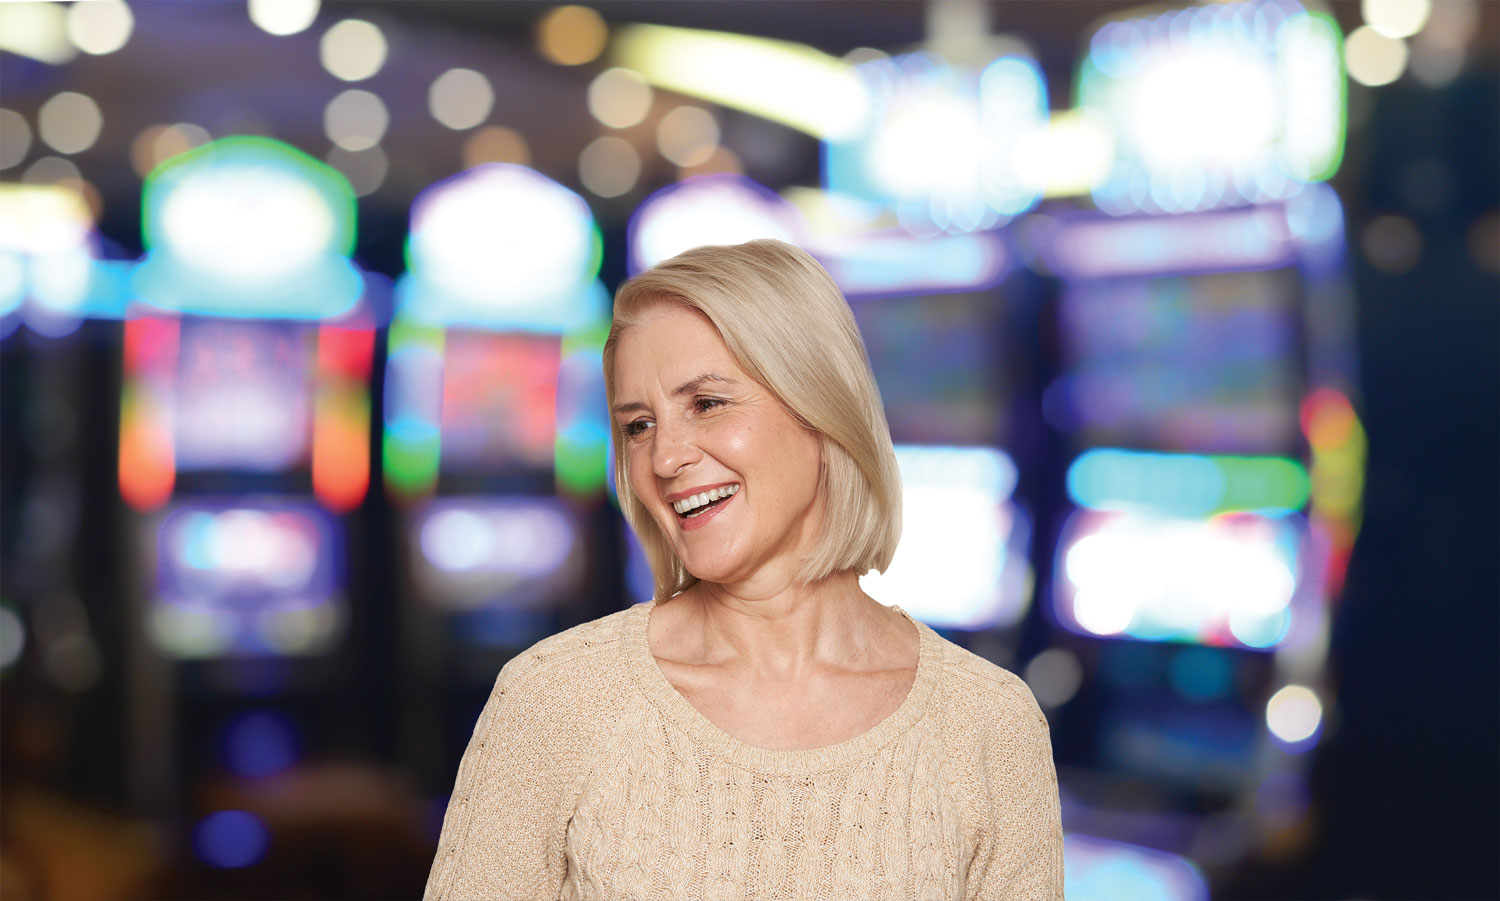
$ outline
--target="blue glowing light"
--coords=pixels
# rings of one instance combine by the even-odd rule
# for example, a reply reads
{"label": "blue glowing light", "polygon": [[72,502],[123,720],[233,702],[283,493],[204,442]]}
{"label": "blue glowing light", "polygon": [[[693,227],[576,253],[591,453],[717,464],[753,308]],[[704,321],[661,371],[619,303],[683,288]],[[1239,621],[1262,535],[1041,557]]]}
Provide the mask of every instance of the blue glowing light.
{"label": "blue glowing light", "polygon": [[987,229],[1034,206],[1040,199],[1046,176],[1045,168],[1027,152],[1046,132],[1048,103],[1044,77],[1032,59],[1006,56],[992,61],[981,73],[956,67],[928,51],[863,63],[857,69],[871,99],[872,110],[861,133],[823,143],[824,185],[829,191],[858,197],[894,210],[902,226],[916,235],[957,234]]}
{"label": "blue glowing light", "polygon": [[1185,858],[1149,848],[1074,833],[1066,836],[1064,845],[1065,879],[1068,901],[1208,901],[1209,895],[1206,881],[1198,867]]}
{"label": "blue glowing light", "polygon": [[194,832],[194,845],[199,858],[212,866],[224,869],[240,868],[252,865],[262,859],[269,845],[270,837],[265,825],[253,814],[239,810],[225,810],[211,814],[200,821]]}

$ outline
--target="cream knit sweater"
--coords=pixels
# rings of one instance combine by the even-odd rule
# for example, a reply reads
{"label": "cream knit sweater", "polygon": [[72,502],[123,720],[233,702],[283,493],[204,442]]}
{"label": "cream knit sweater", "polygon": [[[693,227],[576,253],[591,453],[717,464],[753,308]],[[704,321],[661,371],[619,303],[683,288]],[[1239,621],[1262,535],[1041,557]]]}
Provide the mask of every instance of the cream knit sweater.
{"label": "cream knit sweater", "polygon": [[1020,678],[948,641],[901,610],[921,633],[916,682],[901,707],[870,731],[839,744],[811,750],[768,750],[741,743],[708,720],[670,685],[647,646],[647,624],[654,600],[575,627],[539,642],[503,666],[462,760],[426,889],[426,899],[665,901],[669,899],[828,899],[832,901],[1063,898],[1063,857],[1058,792],[1047,721]]}

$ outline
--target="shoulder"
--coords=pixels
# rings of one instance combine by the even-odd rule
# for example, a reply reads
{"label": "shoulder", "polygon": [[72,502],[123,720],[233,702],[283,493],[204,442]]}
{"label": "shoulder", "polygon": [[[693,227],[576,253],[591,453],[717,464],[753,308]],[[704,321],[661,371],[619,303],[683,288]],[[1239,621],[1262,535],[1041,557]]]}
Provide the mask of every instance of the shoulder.
{"label": "shoulder", "polygon": [[610,692],[611,687],[621,682],[617,671],[621,619],[630,613],[626,609],[577,625],[542,639],[514,657],[504,665],[496,679],[493,694],[496,701],[502,698],[519,702],[526,707],[596,707]]}
{"label": "shoulder", "polygon": [[1050,744],[1048,723],[1030,687],[1015,673],[966,649],[945,640],[941,700],[943,718],[956,744],[982,751],[1013,749],[1018,745]]}

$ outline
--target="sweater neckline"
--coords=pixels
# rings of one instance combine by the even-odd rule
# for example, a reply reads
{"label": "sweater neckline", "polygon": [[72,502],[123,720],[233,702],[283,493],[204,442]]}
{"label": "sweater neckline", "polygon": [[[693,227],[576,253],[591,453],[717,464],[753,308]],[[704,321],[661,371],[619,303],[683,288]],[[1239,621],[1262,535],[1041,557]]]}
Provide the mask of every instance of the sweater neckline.
{"label": "sweater neckline", "polygon": [[631,607],[622,621],[621,650],[641,690],[690,738],[743,768],[770,774],[810,773],[835,768],[863,759],[914,724],[923,716],[940,668],[942,637],[898,606],[891,606],[916,627],[919,635],[919,656],[915,681],[901,705],[878,724],[860,735],[832,745],[811,749],[784,750],[756,747],[731,736],[696,709],[668,680],[650,650],[648,636],[649,617],[657,604],[657,599]]}

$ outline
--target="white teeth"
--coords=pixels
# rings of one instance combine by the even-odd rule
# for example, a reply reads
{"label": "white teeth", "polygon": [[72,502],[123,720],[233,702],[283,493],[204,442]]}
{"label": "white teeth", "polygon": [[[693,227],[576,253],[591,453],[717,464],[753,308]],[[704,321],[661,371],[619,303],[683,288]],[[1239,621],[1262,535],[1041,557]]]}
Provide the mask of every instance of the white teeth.
{"label": "white teeth", "polygon": [[705,505],[713,501],[731,496],[737,492],[740,485],[733,484],[706,491],[672,503],[674,510],[680,514],[685,514],[689,511]]}

